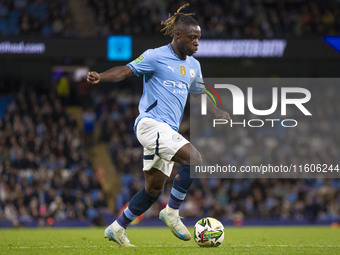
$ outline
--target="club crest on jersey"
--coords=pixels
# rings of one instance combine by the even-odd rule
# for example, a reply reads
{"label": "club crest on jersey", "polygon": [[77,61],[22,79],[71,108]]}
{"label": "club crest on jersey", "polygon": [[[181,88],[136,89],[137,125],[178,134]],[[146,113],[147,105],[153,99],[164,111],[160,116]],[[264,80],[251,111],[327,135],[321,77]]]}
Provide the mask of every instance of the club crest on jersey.
{"label": "club crest on jersey", "polygon": [[184,138],[179,134],[174,134],[172,137],[172,138],[174,142],[178,142],[182,140]]}
{"label": "club crest on jersey", "polygon": [[194,69],[190,69],[190,76],[193,77],[195,76],[195,72]]}
{"label": "club crest on jersey", "polygon": [[186,71],[184,66],[180,66],[180,72],[182,76],[185,76],[186,75]]}
{"label": "club crest on jersey", "polygon": [[144,60],[144,56],[142,55],[141,55],[133,61],[133,64],[138,64],[142,61]]}

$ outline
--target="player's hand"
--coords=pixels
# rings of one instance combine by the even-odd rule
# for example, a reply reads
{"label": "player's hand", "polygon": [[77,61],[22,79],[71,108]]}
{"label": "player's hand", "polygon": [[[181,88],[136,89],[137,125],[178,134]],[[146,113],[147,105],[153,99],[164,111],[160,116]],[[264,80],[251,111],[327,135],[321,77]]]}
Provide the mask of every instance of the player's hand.
{"label": "player's hand", "polygon": [[230,116],[228,112],[224,111],[219,109],[215,114],[215,117],[219,119],[223,119],[230,120]]}
{"label": "player's hand", "polygon": [[88,71],[87,77],[87,81],[88,83],[94,85],[92,84],[96,84],[100,82],[100,76],[97,72],[93,71],[89,72]]}

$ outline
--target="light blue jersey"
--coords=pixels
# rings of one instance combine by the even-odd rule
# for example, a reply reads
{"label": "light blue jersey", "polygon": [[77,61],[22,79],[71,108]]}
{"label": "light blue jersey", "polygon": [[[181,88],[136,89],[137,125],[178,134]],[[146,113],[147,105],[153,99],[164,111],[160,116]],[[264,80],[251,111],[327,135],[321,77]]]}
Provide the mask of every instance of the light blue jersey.
{"label": "light blue jersey", "polygon": [[127,65],[136,76],[144,75],[143,80],[143,93],[139,105],[139,115],[135,122],[135,128],[140,120],[145,117],[151,118],[161,122],[164,122],[171,126],[174,130],[178,131],[183,114],[187,98],[189,93],[198,94],[202,93],[203,85],[195,83],[193,78],[202,78],[200,63],[193,56],[187,56],[185,60],[181,60],[174,52],[171,44],[154,49],[150,49],[146,51],[139,57]]}

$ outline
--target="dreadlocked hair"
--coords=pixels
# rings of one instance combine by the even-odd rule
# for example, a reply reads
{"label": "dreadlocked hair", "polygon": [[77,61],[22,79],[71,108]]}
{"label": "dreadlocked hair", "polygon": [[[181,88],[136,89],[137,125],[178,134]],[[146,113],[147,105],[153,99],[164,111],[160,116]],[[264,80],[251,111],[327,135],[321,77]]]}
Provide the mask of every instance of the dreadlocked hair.
{"label": "dreadlocked hair", "polygon": [[171,16],[170,12],[168,19],[164,21],[161,21],[161,25],[165,26],[159,31],[164,32],[164,35],[170,35],[172,38],[173,36],[174,29],[176,25],[199,25],[198,22],[190,15],[194,15],[196,13],[190,13],[186,14],[179,11],[189,6],[189,2],[183,5]]}

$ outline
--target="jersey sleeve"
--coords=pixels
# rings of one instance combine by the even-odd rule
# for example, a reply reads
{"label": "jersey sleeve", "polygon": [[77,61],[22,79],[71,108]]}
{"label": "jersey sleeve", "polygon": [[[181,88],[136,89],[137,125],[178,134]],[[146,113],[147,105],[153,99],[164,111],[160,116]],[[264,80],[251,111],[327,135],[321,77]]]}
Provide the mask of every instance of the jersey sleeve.
{"label": "jersey sleeve", "polygon": [[127,64],[127,65],[137,77],[144,74],[148,74],[153,73],[155,68],[156,58],[155,50],[152,50],[150,49],[144,52],[144,53],[134,60]]}
{"label": "jersey sleeve", "polygon": [[197,62],[198,65],[197,70],[197,74],[195,78],[191,78],[190,83],[190,93],[195,94],[199,94],[203,93],[204,84],[203,86],[202,82],[203,84],[203,79],[200,65],[198,61]]}

